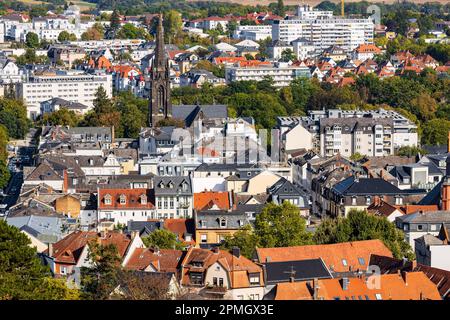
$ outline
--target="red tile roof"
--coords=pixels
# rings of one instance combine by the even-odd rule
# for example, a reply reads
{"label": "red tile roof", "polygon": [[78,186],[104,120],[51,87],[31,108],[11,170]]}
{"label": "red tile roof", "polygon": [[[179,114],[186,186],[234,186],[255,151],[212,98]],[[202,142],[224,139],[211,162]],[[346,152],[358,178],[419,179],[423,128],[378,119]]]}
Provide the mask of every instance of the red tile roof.
{"label": "red tile roof", "polygon": [[179,250],[167,249],[163,249],[157,250],[146,248],[136,248],[134,252],[126,264],[124,269],[131,270],[145,271],[150,265],[158,272],[172,272],[177,273],[178,268],[181,262],[183,255],[183,251]]}
{"label": "red tile roof", "polygon": [[[375,284],[373,288],[367,284],[375,283],[369,280],[369,282],[362,278],[348,278],[348,282],[347,287],[344,287],[342,279],[322,279],[317,281],[317,299],[330,300],[379,300],[441,300],[439,292],[435,284],[432,283],[423,272],[407,272],[409,273],[395,274],[385,274],[378,277],[380,281],[379,286]],[[306,299],[311,300],[314,289],[314,282],[308,281],[309,282],[282,283],[277,285],[275,300],[293,300]]]}
{"label": "red tile roof", "polygon": [[326,266],[336,272],[345,272],[350,270],[350,267],[353,271],[360,270],[366,270],[370,259],[370,255],[374,254],[392,257],[391,251],[385,246],[381,240],[367,240],[363,241],[347,242],[334,244],[312,245],[288,247],[270,248],[256,248],[258,262],[264,263],[267,261],[277,262],[299,260],[314,259],[321,258],[325,262]]}
{"label": "red tile roof", "polygon": [[[154,209],[154,199],[153,190],[149,189],[137,188],[135,189],[99,189],[98,197],[99,201],[98,209]],[[105,200],[109,196],[111,200],[111,204],[107,204]],[[125,204],[121,204],[120,201],[122,195],[125,199]]]}
{"label": "red tile roof", "polygon": [[[195,233],[195,220],[193,219],[165,219],[164,222],[164,229],[165,229],[174,233],[178,236],[178,239],[186,244],[193,245],[195,245],[194,237]],[[185,234],[191,234],[192,240],[187,242],[186,243]]]}
{"label": "red tile roof", "polygon": [[231,206],[230,201],[230,196],[228,192],[205,191],[198,193],[194,193],[194,210],[205,210],[210,208],[215,205],[221,210],[229,210]]}

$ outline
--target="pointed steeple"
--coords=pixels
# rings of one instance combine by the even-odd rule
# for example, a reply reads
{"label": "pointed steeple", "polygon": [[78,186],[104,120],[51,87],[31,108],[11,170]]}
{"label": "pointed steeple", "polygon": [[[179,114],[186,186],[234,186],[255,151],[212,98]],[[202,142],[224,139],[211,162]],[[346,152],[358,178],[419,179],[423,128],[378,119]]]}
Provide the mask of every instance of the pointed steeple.
{"label": "pointed steeple", "polygon": [[163,19],[162,14],[160,14],[158,18],[158,23],[156,37],[155,59],[155,67],[159,70],[163,70],[159,68],[165,68],[165,53],[164,46],[165,48],[164,40]]}

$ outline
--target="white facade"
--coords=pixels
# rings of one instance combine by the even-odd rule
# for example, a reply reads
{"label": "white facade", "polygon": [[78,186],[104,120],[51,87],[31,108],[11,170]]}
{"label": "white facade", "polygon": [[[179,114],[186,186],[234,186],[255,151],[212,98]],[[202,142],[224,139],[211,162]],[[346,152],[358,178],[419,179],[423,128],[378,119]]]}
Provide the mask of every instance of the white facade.
{"label": "white facade", "polygon": [[7,60],[3,62],[0,59],[0,84],[4,84],[17,83],[22,81],[22,72],[20,71],[18,67],[13,61]]}
{"label": "white facade", "polygon": [[315,48],[312,42],[307,41],[304,39],[297,39],[292,42],[293,47],[293,51],[297,59],[297,60],[302,61],[308,58],[314,57],[315,55]]}
{"label": "white facade", "polygon": [[41,102],[57,97],[74,102],[78,102],[92,108],[97,90],[101,85],[105,90],[108,98],[112,97],[112,75],[93,75],[76,72],[68,72],[59,72],[53,75],[42,75],[30,77],[26,82],[19,84],[17,91],[17,97],[24,100],[27,107],[27,114],[29,118],[36,119],[40,112],[40,106]]}
{"label": "white facade", "polygon": [[321,50],[334,45],[338,45],[348,51],[355,49],[360,43],[373,43],[374,24],[370,18],[364,19],[356,19],[337,17],[332,17],[326,12],[303,11],[299,17],[295,17],[291,19],[285,20],[274,21],[272,32],[272,39],[290,43],[299,38],[306,38],[313,42],[316,49]]}
{"label": "white facade", "polygon": [[300,77],[310,77],[310,72],[308,67],[304,67],[289,66],[281,63],[277,66],[246,67],[226,67],[225,72],[225,77],[228,82],[240,81],[249,80],[259,81],[264,80],[264,77],[271,77],[274,81],[274,87],[281,87],[288,86],[295,78]]}
{"label": "white facade", "polygon": [[272,37],[272,26],[270,25],[246,25],[244,26],[238,26],[234,32],[233,37],[233,38],[238,39],[243,39],[257,41]]}

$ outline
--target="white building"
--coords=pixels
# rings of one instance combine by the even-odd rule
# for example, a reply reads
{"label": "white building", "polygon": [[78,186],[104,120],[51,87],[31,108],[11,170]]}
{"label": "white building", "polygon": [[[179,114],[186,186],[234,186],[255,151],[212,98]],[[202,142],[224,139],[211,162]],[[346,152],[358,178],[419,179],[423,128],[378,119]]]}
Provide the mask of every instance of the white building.
{"label": "white building", "polygon": [[265,77],[271,77],[274,81],[274,86],[279,87],[289,86],[290,82],[299,77],[310,77],[310,72],[308,67],[300,66],[291,66],[286,63],[278,63],[275,65],[252,67],[226,67],[225,72],[225,77],[228,83],[229,82],[249,80],[260,81],[265,79]]}
{"label": "white building", "polygon": [[330,12],[324,11],[314,11],[309,7],[305,7],[298,12],[300,15],[287,20],[276,20],[273,25],[272,32],[272,39],[290,43],[299,38],[306,38],[313,42],[316,49],[321,50],[334,45],[338,45],[348,51],[355,49],[360,43],[373,43],[374,24],[371,18],[345,18],[330,15]]}
{"label": "white building", "polygon": [[241,39],[257,41],[272,37],[272,26],[270,25],[245,25],[243,26],[238,26],[234,32],[233,34],[233,38],[237,39]]}
{"label": "white building", "polygon": [[22,73],[19,69],[17,65],[11,60],[2,58],[0,58],[0,85],[13,83],[17,83],[22,81]]}
{"label": "white building", "polygon": [[297,39],[292,42],[293,50],[294,53],[297,59],[297,60],[302,61],[308,58],[311,58],[315,56],[315,48],[314,44],[310,41],[306,39],[302,38],[298,38],[300,39]]}
{"label": "white building", "polygon": [[41,102],[57,97],[70,101],[80,103],[92,108],[96,92],[101,85],[104,88],[108,97],[112,98],[112,76],[104,74],[87,74],[77,71],[56,71],[56,73],[30,76],[28,80],[18,85],[17,90],[17,97],[23,100],[27,107],[27,113],[29,118],[36,119],[40,112],[40,106]]}

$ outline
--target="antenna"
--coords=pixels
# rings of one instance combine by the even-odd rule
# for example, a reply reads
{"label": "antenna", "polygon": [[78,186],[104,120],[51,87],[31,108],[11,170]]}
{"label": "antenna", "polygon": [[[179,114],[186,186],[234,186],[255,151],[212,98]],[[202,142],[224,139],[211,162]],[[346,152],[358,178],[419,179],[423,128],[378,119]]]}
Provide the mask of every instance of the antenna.
{"label": "antenna", "polygon": [[289,271],[287,271],[283,272],[290,275],[290,276],[289,279],[290,277],[290,282],[295,282],[295,277],[296,271],[295,271],[293,266],[291,266],[291,270]]}

